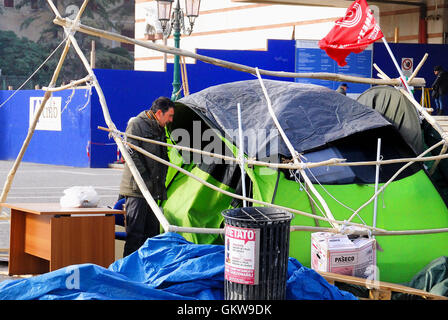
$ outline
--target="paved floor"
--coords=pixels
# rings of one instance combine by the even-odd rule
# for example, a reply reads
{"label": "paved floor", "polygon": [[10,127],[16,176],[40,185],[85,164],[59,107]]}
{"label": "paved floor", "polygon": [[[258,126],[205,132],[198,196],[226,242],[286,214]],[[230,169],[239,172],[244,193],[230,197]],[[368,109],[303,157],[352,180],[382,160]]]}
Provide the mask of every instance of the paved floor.
{"label": "paved floor", "polygon": [[[120,168],[79,168],[63,166],[39,164],[22,162],[19,167],[16,173],[10,190],[7,197],[6,202],[12,203],[51,202],[59,202],[60,198],[64,195],[64,190],[70,187],[77,186],[92,186],[95,190],[100,198],[99,206],[113,206],[118,196],[120,182],[122,171]],[[2,191],[9,172],[13,165],[13,161],[0,161],[0,191]],[[8,263],[4,261],[0,261],[0,282],[6,279],[17,279],[17,277],[11,277],[7,276]],[[116,241],[116,259],[121,258],[122,246],[122,241]],[[9,208],[1,208],[1,215],[9,215]]]}
{"label": "paved floor", "polygon": [[[15,175],[11,189],[8,194],[7,201],[11,203],[30,202],[58,202],[60,198],[64,195],[64,190],[73,186],[93,186],[100,198],[100,205],[113,205],[117,198],[118,194],[122,170],[114,168],[80,168],[61,166],[30,163],[22,162]],[[0,186],[2,190],[8,174],[13,164],[13,161],[0,161]]]}

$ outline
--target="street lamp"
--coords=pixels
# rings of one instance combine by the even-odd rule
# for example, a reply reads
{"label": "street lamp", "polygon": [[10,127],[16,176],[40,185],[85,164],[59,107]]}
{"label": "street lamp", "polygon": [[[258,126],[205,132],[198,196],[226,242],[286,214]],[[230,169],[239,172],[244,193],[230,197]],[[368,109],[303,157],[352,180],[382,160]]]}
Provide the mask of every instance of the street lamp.
{"label": "street lamp", "polygon": [[[185,0],[185,14],[188,18],[190,26],[186,28],[184,21],[184,13],[180,6],[180,1],[178,0],[171,16],[171,7],[174,0],[157,0],[158,14],[158,18],[161,23],[164,37],[168,37],[173,29],[174,31],[173,35],[175,48],[180,48],[180,42],[181,30],[186,35],[190,35],[192,32],[194,23],[199,14],[200,0]],[[181,86],[180,79],[180,70],[179,55],[174,55],[173,89],[171,100],[176,101]]]}

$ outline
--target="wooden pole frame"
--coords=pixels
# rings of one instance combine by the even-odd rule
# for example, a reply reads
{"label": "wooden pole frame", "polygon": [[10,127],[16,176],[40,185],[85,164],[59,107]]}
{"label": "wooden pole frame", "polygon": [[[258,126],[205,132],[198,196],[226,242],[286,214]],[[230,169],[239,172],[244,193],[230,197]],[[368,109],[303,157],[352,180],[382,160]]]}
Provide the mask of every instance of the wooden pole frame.
{"label": "wooden pole frame", "polygon": [[[34,133],[38,121],[42,112],[52,95],[52,91],[46,91],[43,98],[42,102],[34,116],[32,122],[29,127],[27,135],[23,143],[20,151],[8,175],[4,185],[2,193],[0,197],[0,203],[5,202],[13,181],[16,172]],[[70,40],[67,40],[66,44],[60,58],[48,87],[51,88],[55,86],[57,80],[62,67],[70,47]],[[74,21],[74,25],[79,21],[89,1],[90,0],[85,0],[80,9]],[[49,5],[55,8],[53,2]],[[59,13],[56,14],[60,17]]]}
{"label": "wooden pole frame", "polygon": [[[193,53],[189,51],[155,43],[142,41],[95,28],[81,24],[75,24],[70,20],[66,18],[57,17],[52,21],[59,26],[72,28],[80,32],[99,37],[120,42],[137,45],[145,48],[170,54],[188,57],[199,60],[203,62],[230,69],[250,73],[256,76],[256,68],[251,67],[244,65],[230,62]],[[401,82],[399,78],[393,79],[382,79],[366,78],[330,73],[299,73],[278,71],[274,71],[259,69],[260,75],[293,78],[306,78],[319,79],[343,82],[362,83],[367,84],[400,86]],[[423,87],[427,84],[424,78],[414,78],[412,82],[408,82],[411,86]]]}
{"label": "wooden pole frame", "polygon": [[[156,217],[165,231],[169,231],[169,223],[161,211],[145,184],[130,155],[120,139],[113,134],[111,134],[130,169],[131,172],[145,199],[148,203]],[[105,121],[107,125],[110,129],[116,129],[115,125],[111,119],[104,94],[100,85],[87,59],[78,44],[72,33],[68,31],[70,29],[64,26],[64,30],[87,71],[92,80],[94,86],[97,92],[102,110]],[[57,17],[61,16],[51,0],[47,0],[47,1]],[[89,0],[85,0],[86,3]],[[74,26],[77,24],[71,24]]]}
{"label": "wooden pole frame", "polygon": [[[255,160],[251,158],[245,160],[245,164],[253,166],[262,166],[275,169],[288,169],[295,170],[319,167],[322,166],[364,166],[371,165],[369,166],[384,165],[408,162],[412,161],[417,162],[424,162],[441,159],[442,160],[448,158],[448,154],[443,154],[445,155],[431,156],[420,158],[406,158],[370,161],[346,162],[346,159],[334,158],[318,162],[302,162],[297,164],[291,163],[272,163]],[[215,157],[222,160],[236,163],[239,161],[237,158],[214,153],[205,151],[199,149],[191,148],[185,146],[175,145],[126,133],[118,130],[113,130],[98,125],[97,129],[110,132],[144,142],[147,142],[173,148],[182,151],[186,151],[201,154],[210,157]],[[444,142],[438,141],[439,145]]]}
{"label": "wooden pole frame", "polygon": [[[77,31],[117,41],[139,45],[151,49],[176,55],[190,57],[211,64],[256,75],[260,78],[261,74],[270,76],[300,78],[309,78],[372,84],[399,85],[401,79],[390,79],[386,76],[382,79],[371,79],[326,73],[302,73],[280,72],[259,69],[195,54],[181,49],[145,42],[86,26],[79,23],[82,14],[89,0],[85,0],[75,20],[63,19],[51,0],[47,0],[56,17],[53,22],[63,27],[67,37],[66,46],[54,74],[47,91],[45,92],[46,102],[49,98],[71,43],[88,72],[88,75],[97,91],[105,121],[118,147],[121,152],[145,198],[165,231],[201,233],[222,233],[223,229],[197,228],[189,228],[170,225],[148,190],[125,146],[119,137],[115,132],[116,128],[111,119],[104,94],[89,63],[80,49],[73,32]],[[343,226],[346,232],[346,225],[358,226],[369,232],[387,233],[386,230],[375,228],[369,226],[356,224],[349,221],[342,222],[327,218],[305,213],[314,218],[334,222]],[[4,188],[1,201],[3,202],[9,189],[14,174],[10,175],[7,181],[8,186]],[[416,86],[425,86],[425,79],[415,78],[408,84]],[[24,152],[34,130],[35,126],[30,128],[28,136],[22,148]],[[17,159],[12,171],[14,173],[23,155],[22,151]],[[306,229],[310,227],[295,226],[291,230]],[[293,211],[299,211],[291,208],[282,207],[282,209]],[[331,229],[342,233],[341,227]],[[40,116],[38,112],[34,119],[36,123]],[[41,103],[40,113],[43,109],[45,103]],[[242,197],[233,193],[233,197]],[[293,159],[297,159],[293,152]],[[444,140],[448,138],[443,135]],[[150,154],[145,154],[150,157]]]}

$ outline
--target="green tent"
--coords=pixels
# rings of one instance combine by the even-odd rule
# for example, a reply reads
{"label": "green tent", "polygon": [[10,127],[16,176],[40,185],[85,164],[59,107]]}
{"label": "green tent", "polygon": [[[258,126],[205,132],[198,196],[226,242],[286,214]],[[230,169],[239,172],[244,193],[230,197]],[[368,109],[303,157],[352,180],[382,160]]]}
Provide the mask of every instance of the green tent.
{"label": "green tent", "polygon": [[[324,87],[283,81],[263,80],[275,113],[285,133],[296,151],[302,154],[306,162],[317,162],[333,158],[343,158],[350,162],[376,160],[377,139],[382,138],[381,156],[384,160],[416,156],[414,147],[408,143],[399,130],[375,110]],[[237,104],[241,104],[245,157],[262,161],[273,162],[291,161],[291,156],[268,112],[265,98],[258,80],[249,80],[214,86],[178,100],[170,139],[178,144],[216,153],[236,156],[239,150]],[[414,163],[401,173],[378,197],[377,227],[389,230],[410,230],[448,227],[448,209],[421,163]],[[167,181],[168,199],[162,205],[168,221],[174,225],[190,227],[222,228],[224,223],[221,211],[243,205],[241,201],[215,191],[170,167]],[[448,233],[419,235],[376,236],[382,251],[377,251],[377,263],[380,270],[380,281],[406,282],[432,260],[448,254]],[[374,194],[375,166],[327,166],[305,170],[308,176],[329,207],[336,220],[345,221]],[[245,184],[248,196],[258,200],[321,215],[321,208],[314,196],[309,194],[300,173],[296,171],[253,166],[246,166]],[[170,148],[170,161],[214,185],[237,194],[242,194],[241,171],[237,164]],[[310,266],[311,233],[307,231],[291,231],[290,254],[306,266]],[[196,243],[223,243],[222,235],[185,233],[185,238]],[[404,162],[380,166],[379,183],[380,187],[391,178]],[[296,214],[291,225],[331,227],[329,223]],[[352,222],[373,225],[373,203],[362,209]]]}

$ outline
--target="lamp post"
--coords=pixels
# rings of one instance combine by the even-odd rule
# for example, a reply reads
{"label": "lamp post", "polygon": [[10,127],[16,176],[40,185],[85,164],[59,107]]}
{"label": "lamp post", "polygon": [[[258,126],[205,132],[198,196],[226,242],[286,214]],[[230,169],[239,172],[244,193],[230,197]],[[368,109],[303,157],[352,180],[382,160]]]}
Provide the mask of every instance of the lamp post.
{"label": "lamp post", "polygon": [[[200,0],[185,0],[185,15],[188,17],[190,26],[185,29],[184,17],[184,13],[180,6],[180,1],[176,0],[176,6],[171,16],[171,7],[174,0],[157,0],[158,14],[158,18],[161,23],[164,37],[168,37],[173,30],[174,44],[175,48],[180,48],[180,44],[181,30],[186,35],[191,35],[195,20],[199,14]],[[180,78],[180,70],[179,55],[174,55],[173,76],[173,88],[171,100],[176,101],[181,87]]]}

